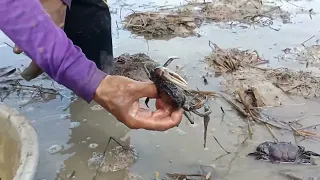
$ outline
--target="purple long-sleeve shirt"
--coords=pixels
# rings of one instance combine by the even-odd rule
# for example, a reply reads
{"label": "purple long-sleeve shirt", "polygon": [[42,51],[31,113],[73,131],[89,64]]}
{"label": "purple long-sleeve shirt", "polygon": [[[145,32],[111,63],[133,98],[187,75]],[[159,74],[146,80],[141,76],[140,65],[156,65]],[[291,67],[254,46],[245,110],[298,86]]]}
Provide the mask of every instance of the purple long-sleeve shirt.
{"label": "purple long-sleeve shirt", "polygon": [[[69,40],[63,30],[56,26],[38,0],[0,0],[0,29],[14,42],[52,78],[59,83],[72,90],[76,94],[81,97],[89,103],[93,98],[96,89],[106,74],[98,69],[93,61],[88,60],[82,52],[80,48],[74,45],[70,39]],[[64,2],[70,6],[71,0],[64,0]]]}

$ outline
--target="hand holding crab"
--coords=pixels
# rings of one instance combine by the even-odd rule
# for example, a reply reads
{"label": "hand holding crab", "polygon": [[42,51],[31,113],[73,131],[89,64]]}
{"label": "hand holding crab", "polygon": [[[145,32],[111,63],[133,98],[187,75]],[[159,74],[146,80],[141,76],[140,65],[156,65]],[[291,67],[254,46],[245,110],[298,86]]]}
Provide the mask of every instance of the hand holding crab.
{"label": "hand holding crab", "polygon": [[[148,67],[144,64],[144,68],[149,78],[155,85],[157,89],[158,94],[164,102],[168,104],[172,104],[176,108],[182,108],[185,110],[184,114],[192,125],[195,122],[191,118],[186,112],[192,112],[197,115],[201,117],[206,117],[213,112],[209,110],[203,113],[196,110],[202,108],[207,101],[207,96],[203,99],[199,98],[199,96],[191,91],[187,89],[187,83],[181,76],[174,72],[168,69],[167,67],[173,60],[178,58],[171,58],[162,66],[152,67]],[[146,100],[146,105],[148,106],[149,97]]]}
{"label": "hand holding crab", "polygon": [[[94,100],[101,105],[110,112],[120,121],[130,128],[133,129],[141,129],[163,131],[169,129],[178,125],[182,119],[183,109],[173,109],[172,106],[166,103],[162,100],[158,98],[157,90],[154,83],[148,82],[141,82],[137,81],[121,76],[113,76],[109,75],[103,79],[96,91],[95,95]],[[157,110],[152,112],[139,106],[139,99],[143,97],[156,98],[156,106]]]}

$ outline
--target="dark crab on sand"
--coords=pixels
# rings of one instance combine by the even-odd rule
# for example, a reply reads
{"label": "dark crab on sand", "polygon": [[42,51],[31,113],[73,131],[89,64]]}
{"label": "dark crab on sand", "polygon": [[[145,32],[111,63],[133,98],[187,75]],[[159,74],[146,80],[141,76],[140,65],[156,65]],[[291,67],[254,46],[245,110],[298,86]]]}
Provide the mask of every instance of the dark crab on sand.
{"label": "dark crab on sand", "polygon": [[[173,60],[178,58],[171,58],[162,66],[153,66],[155,65],[150,66],[144,65],[144,68],[150,80],[154,82],[157,88],[159,96],[167,103],[174,105],[177,108],[182,108],[185,110],[184,114],[190,122],[191,124],[195,124],[188,113],[192,112],[200,117],[204,117],[209,115],[213,111],[209,110],[203,113],[198,111],[196,111],[204,106],[208,99],[206,96],[202,96],[196,93],[197,91],[187,89],[187,83],[181,76],[167,68],[167,67]],[[148,107],[149,98],[147,98],[145,103]]]}
{"label": "dark crab on sand", "polygon": [[262,143],[257,147],[255,152],[247,154],[249,155],[247,156],[255,156],[257,160],[268,160],[273,163],[287,162],[299,164],[314,164],[311,159],[311,156],[320,156],[320,154],[310,151],[306,151],[304,147],[303,146],[293,145],[292,143],[288,142],[265,142],[263,143]]}

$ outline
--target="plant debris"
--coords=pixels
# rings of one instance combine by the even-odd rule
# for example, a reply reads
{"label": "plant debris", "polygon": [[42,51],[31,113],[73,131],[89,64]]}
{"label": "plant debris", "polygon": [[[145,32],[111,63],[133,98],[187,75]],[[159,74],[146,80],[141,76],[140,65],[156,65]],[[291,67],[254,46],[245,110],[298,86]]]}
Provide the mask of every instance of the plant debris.
{"label": "plant debris", "polygon": [[156,12],[135,12],[125,17],[124,24],[126,29],[130,30],[132,33],[143,36],[148,39],[169,38],[178,37],[183,37],[195,35],[200,35],[195,32],[195,28],[200,28],[205,21],[214,22],[236,22],[250,24],[260,24],[263,26],[268,26],[275,30],[279,30],[271,27],[274,19],[281,19],[285,23],[290,22],[290,15],[277,6],[275,7],[263,4],[258,0],[243,1],[245,0],[237,1],[220,0],[208,3],[189,3],[186,5],[180,6],[173,9],[163,9]]}
{"label": "plant debris", "polygon": [[10,97],[10,95],[14,95],[17,96],[23,100],[28,99],[32,102],[39,102],[48,101],[54,99],[58,96],[62,97],[58,89],[43,87],[43,85],[36,85],[29,83],[22,83],[22,79],[19,74],[20,73],[18,69],[14,68],[6,67],[4,67],[0,69],[0,100],[2,103],[5,99]]}
{"label": "plant debris", "polygon": [[261,64],[268,63],[267,59],[266,61],[261,59],[256,51],[251,52],[248,50],[241,51],[241,50],[234,48],[225,50],[221,49],[218,45],[213,43],[209,40],[209,45],[212,49],[212,53],[208,56],[204,58],[210,65],[214,67],[215,71],[216,74],[219,75],[223,73],[226,73],[233,72],[239,69],[240,67],[245,68],[249,66],[255,66]]}
{"label": "plant debris", "polygon": [[169,180],[167,179],[174,180],[208,180],[212,179],[213,168],[209,166],[200,166],[200,170],[197,171],[199,172],[193,173],[167,173],[167,177],[163,180]]}
{"label": "plant debris", "polygon": [[137,13],[134,13],[126,17],[125,23],[125,27],[134,33],[134,34],[141,35],[148,39],[154,39],[166,37],[172,37],[176,36],[185,37],[195,35],[194,29],[196,29],[201,23],[200,19],[195,17],[184,17],[177,14],[167,14],[147,12],[141,12]]}
{"label": "plant debris", "polygon": [[307,68],[309,65],[316,67],[320,67],[320,45],[311,45],[313,46],[304,47],[306,48],[302,50],[298,53],[296,58],[300,63],[305,64]]}
{"label": "plant debris", "polygon": [[288,123],[283,123],[274,118],[261,115],[263,108],[280,106],[282,102],[286,100],[289,95],[301,96],[307,98],[318,98],[320,94],[320,77],[315,76],[314,73],[302,71],[295,71],[284,68],[273,69],[269,68],[263,68],[256,66],[269,62],[261,59],[256,51],[250,52],[248,50],[242,51],[235,48],[229,49],[222,49],[215,44],[209,42],[211,48],[213,44],[213,51],[209,56],[205,57],[207,62],[214,67],[215,72],[224,77],[222,83],[224,92],[217,93],[230,104],[244,117],[248,125],[248,134],[253,135],[252,123],[264,124],[273,137],[276,142],[278,139],[271,128],[291,130],[294,134],[304,137],[309,136],[319,136],[317,134],[300,130],[293,127]]}

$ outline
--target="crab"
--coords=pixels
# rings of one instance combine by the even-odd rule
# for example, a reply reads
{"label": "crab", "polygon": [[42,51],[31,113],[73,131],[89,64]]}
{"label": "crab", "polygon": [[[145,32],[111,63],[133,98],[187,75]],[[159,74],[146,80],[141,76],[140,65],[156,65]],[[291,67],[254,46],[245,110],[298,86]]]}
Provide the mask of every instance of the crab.
{"label": "crab", "polygon": [[[173,60],[179,58],[171,58],[165,62],[163,66],[154,66],[148,67],[144,63],[144,69],[148,77],[156,86],[159,95],[166,103],[171,104],[176,108],[181,108],[185,109],[184,114],[192,125],[194,122],[190,116],[190,111],[197,115],[201,117],[206,117],[213,112],[210,110],[203,112],[196,111],[201,108],[202,108],[207,101],[208,101],[207,97],[203,98],[199,98],[199,96],[193,92],[187,89],[187,82],[181,76],[167,68]],[[149,97],[145,101],[146,106],[148,107]]]}
{"label": "crab", "polygon": [[255,156],[257,161],[258,160],[268,160],[273,163],[277,163],[284,162],[300,164],[314,164],[311,159],[311,156],[320,156],[320,154],[310,151],[306,151],[304,147],[303,146],[293,145],[292,143],[288,142],[271,142],[267,141],[267,142],[262,143],[257,147],[255,152],[247,154],[249,155],[247,156]]}

